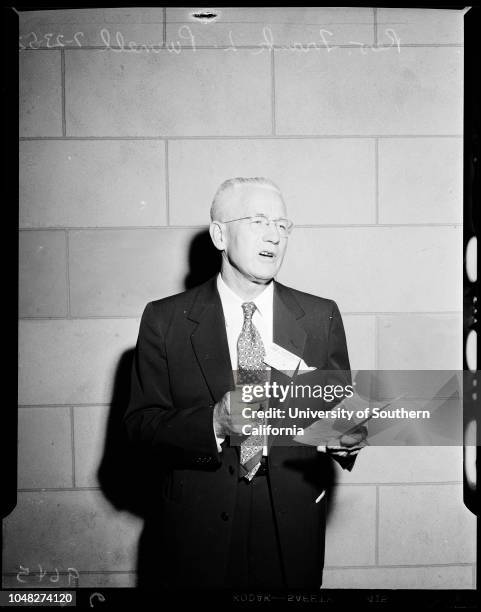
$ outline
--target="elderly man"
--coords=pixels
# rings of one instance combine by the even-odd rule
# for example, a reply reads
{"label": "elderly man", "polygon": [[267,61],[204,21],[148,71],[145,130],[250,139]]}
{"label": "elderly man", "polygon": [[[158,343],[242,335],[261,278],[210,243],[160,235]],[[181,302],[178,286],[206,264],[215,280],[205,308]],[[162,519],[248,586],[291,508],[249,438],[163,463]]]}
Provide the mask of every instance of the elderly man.
{"label": "elderly man", "polygon": [[[156,553],[156,586],[167,588],[190,587],[249,589],[320,588],[324,556],[325,500],[322,496],[322,467],[330,454],[346,469],[352,469],[360,438],[343,440],[342,446],[327,447],[327,455],[314,446],[299,444],[276,444],[272,435],[243,435],[241,384],[268,381],[275,367],[268,356],[272,346],[283,348],[286,355],[319,371],[339,372],[339,381],[349,382],[349,361],[340,312],[333,301],[290,289],[274,280],[282,264],[292,226],[279,188],[264,178],[236,178],[223,182],[212,201],[210,233],[214,245],[222,254],[221,274],[200,286],[180,294],[149,303],[143,312],[133,366],[131,399],[124,421],[131,438],[151,448],[158,495],[150,519],[156,526],[150,537]],[[252,414],[268,405],[264,398],[256,398],[249,406]]]}

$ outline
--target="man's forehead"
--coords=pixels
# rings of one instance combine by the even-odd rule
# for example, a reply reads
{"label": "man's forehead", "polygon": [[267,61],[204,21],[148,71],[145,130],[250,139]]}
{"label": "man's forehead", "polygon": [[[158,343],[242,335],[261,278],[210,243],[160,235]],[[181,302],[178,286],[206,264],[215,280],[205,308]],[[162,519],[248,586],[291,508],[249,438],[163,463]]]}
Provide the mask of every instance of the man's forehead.
{"label": "man's forehead", "polygon": [[258,185],[244,185],[232,193],[227,204],[232,213],[242,215],[268,214],[283,215],[286,209],[285,205],[280,194],[272,188]]}

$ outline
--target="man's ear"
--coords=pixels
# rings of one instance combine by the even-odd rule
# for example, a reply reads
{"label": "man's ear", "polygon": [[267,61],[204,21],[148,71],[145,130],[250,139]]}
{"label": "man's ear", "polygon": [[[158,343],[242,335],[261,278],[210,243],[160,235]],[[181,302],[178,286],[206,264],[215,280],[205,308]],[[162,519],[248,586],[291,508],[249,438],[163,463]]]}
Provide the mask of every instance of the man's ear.
{"label": "man's ear", "polygon": [[210,225],[209,230],[210,235],[213,243],[216,248],[221,251],[224,251],[226,247],[226,243],[225,228],[222,223],[216,221],[212,221]]}

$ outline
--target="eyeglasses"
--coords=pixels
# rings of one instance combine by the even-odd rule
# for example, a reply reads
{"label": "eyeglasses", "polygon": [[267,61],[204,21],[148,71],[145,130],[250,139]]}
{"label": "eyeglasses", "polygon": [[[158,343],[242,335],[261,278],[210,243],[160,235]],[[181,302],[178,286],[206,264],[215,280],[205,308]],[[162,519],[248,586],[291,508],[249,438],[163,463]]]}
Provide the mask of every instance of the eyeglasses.
{"label": "eyeglasses", "polygon": [[249,226],[251,230],[256,233],[261,233],[267,230],[272,222],[282,237],[287,237],[292,230],[294,225],[293,222],[288,219],[283,218],[271,219],[266,216],[261,214],[261,215],[243,217],[222,222],[224,223],[230,223],[236,221],[249,220]]}

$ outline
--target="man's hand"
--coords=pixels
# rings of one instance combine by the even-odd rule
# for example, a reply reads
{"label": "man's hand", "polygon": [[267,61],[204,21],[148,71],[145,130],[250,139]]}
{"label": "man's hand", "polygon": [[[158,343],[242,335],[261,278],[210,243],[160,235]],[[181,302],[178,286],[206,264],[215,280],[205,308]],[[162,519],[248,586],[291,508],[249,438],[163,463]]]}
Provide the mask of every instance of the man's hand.
{"label": "man's hand", "polygon": [[[258,425],[262,424],[264,420],[255,418],[256,411],[265,409],[268,404],[262,402],[262,398],[256,398],[256,402],[250,402],[242,401],[242,384],[233,391],[227,392],[220,401],[215,404],[213,416],[214,420],[214,428],[215,432],[218,437],[224,437],[231,434],[242,435],[243,433],[242,428],[247,425]],[[248,416],[243,416],[243,410],[249,408]]]}

